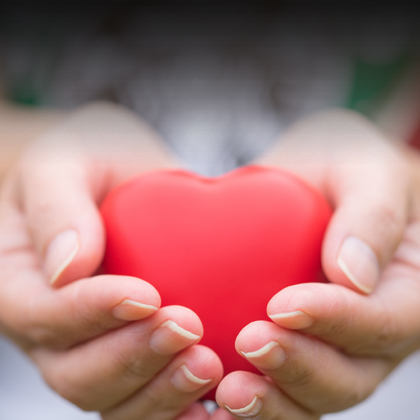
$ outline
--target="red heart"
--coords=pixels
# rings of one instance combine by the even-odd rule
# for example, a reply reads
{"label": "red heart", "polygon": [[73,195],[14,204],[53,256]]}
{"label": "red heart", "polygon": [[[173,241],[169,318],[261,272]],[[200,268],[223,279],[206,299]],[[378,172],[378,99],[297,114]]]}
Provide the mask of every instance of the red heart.
{"label": "red heart", "polygon": [[330,207],[321,194],[294,176],[282,170],[250,165],[217,178],[207,178],[183,171],[160,171],[147,173],[117,188],[108,195],[101,209],[107,232],[107,244],[104,266],[107,273],[136,276],[153,284],[161,295],[163,305],[177,304],[189,307],[197,313],[204,325],[204,336],[201,343],[210,347],[221,357],[226,373],[236,370],[256,371],[248,362],[237,354],[234,347],[235,338],[241,329],[250,322],[266,318],[266,304],[279,290],[294,284],[321,280],[320,252],[323,236],[331,214]]}

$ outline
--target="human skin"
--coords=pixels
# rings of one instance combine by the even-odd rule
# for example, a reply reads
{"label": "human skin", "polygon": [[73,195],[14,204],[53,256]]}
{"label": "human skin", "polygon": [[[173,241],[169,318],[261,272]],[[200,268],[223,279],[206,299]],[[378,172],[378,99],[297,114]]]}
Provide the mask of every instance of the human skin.
{"label": "human skin", "polygon": [[[341,111],[327,112],[299,122],[286,133],[279,145],[262,157],[258,163],[286,168],[300,175],[322,191],[336,210],[324,241],[323,266],[331,284],[306,284],[285,289],[273,298],[268,306],[268,315],[274,315],[274,323],[258,322],[250,324],[238,335],[236,347],[270,379],[238,371],[223,379],[217,390],[217,400],[221,408],[210,416],[196,400],[219,382],[222,376],[222,366],[216,354],[197,343],[202,335],[202,326],[197,316],[187,308],[173,307],[160,308],[159,292],[139,278],[97,275],[104,248],[104,234],[97,207],[104,195],[117,184],[142,171],[179,166],[163,148],[157,135],[137,117],[120,107],[98,103],[83,108],[59,122],[28,147],[4,181],[0,203],[1,270],[0,319],[1,330],[21,346],[35,362],[52,388],[83,409],[99,411],[105,420],[157,419],[178,420],[219,420],[250,416],[262,419],[315,419],[324,413],[343,409],[365,399],[380,381],[408,354],[419,346],[420,292],[414,279],[417,274],[418,185],[415,167],[405,155],[394,150],[369,123],[357,115]],[[256,400],[250,410],[237,412]]]}
{"label": "human skin", "polygon": [[[217,395],[218,405],[232,408],[236,418],[306,420],[319,418],[323,414],[342,410],[356,404],[369,396],[380,382],[408,355],[420,347],[420,258],[419,158],[415,152],[402,150],[398,153],[371,124],[356,114],[340,111],[334,111],[316,115],[300,122],[291,129],[275,149],[260,159],[261,163],[293,170],[323,192],[335,210],[323,243],[323,268],[331,284],[300,284],[280,291],[268,304],[267,312],[274,322],[257,321],[244,328],[237,337],[236,349],[260,370],[266,377],[240,372],[229,374],[219,385]],[[225,419],[225,413],[216,415],[217,420]]]}
{"label": "human skin", "polygon": [[82,108],[53,126],[27,147],[16,164],[9,172],[3,182],[0,199],[0,330],[19,345],[37,365],[45,380],[56,392],[83,409],[99,411],[104,419],[124,419],[140,412],[143,418],[176,418],[218,382],[223,374],[219,358],[210,349],[197,345],[203,333],[201,322],[190,309],[175,306],[160,308],[160,294],[151,286],[138,278],[97,275],[105,243],[104,232],[97,205],[105,194],[116,185],[137,173],[153,169],[176,167],[177,163],[164,148],[153,130],[127,110],[106,103],[95,103]]}
{"label": "human skin", "polygon": [[14,105],[0,98],[0,181],[6,174],[16,163],[21,153],[29,143],[62,121],[69,115],[68,111],[57,110]]}

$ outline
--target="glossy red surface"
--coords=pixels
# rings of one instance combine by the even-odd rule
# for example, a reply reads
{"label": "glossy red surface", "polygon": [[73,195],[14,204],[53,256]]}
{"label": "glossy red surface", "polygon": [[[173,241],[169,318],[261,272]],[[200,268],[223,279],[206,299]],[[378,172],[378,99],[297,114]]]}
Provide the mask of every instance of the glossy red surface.
{"label": "glossy red surface", "polygon": [[248,362],[236,353],[234,346],[236,336],[245,325],[256,320],[267,319],[266,306],[271,297],[283,288],[294,284],[321,280],[320,252],[324,233],[331,214],[330,206],[319,193],[296,177],[282,170],[250,165],[217,178],[207,178],[183,171],[161,171],[146,173],[117,188],[108,195],[101,208],[107,234],[107,245],[104,265],[106,272],[140,277],[154,285],[161,295],[163,305],[181,305],[189,307],[198,314],[204,324],[204,337],[201,343],[214,349],[222,359],[226,374],[235,370],[257,371]]}

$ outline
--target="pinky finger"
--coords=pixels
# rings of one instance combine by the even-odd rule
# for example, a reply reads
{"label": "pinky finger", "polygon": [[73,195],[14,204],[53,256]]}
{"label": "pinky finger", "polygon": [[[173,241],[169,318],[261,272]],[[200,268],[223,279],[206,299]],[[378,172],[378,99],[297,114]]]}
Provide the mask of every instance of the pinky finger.
{"label": "pinky finger", "polygon": [[[223,368],[220,360],[216,354],[208,348],[200,345],[194,345],[180,354],[150,382],[129,398],[110,410],[102,413],[103,420],[152,420],[156,419],[163,420],[170,420],[177,419],[180,415],[182,420],[193,419],[189,407],[194,404],[201,397],[211,390],[220,380],[223,374]],[[199,410],[195,406],[193,410]],[[201,416],[196,418],[201,420]]]}
{"label": "pinky finger", "polygon": [[237,418],[233,416],[234,415],[228,413],[225,409],[220,408],[216,410],[211,417],[210,420],[234,420]]}
{"label": "pinky finger", "polygon": [[192,405],[183,413],[175,420],[209,420],[209,415],[204,407],[201,403],[197,402]]}
{"label": "pinky finger", "polygon": [[224,407],[227,411],[234,419],[251,418],[257,418],[263,420],[318,420],[320,416],[306,410],[297,404],[281,392],[275,385],[271,383],[264,377],[248,372],[238,371],[240,372],[234,372],[225,377],[219,385],[216,396],[219,406]]}

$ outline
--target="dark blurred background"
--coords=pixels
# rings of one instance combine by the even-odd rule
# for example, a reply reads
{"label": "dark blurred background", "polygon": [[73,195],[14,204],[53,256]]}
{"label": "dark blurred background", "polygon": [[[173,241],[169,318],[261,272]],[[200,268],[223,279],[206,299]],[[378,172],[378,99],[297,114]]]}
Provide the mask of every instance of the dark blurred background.
{"label": "dark blurred background", "polygon": [[95,1],[87,0],[82,3],[64,2],[18,2],[7,0],[0,5],[0,51],[3,97],[16,104],[71,109],[93,100],[107,100],[122,104],[134,110],[158,130],[176,153],[192,169],[211,175],[221,173],[251,160],[263,150],[292,122],[302,116],[321,109],[338,106],[357,110],[379,122],[403,81],[411,77],[418,62],[420,34],[419,15],[415,3],[404,2],[392,3],[360,1],[343,2],[295,0],[199,1]]}
{"label": "dark blurred background", "polygon": [[[106,100],[124,105],[149,122],[190,169],[209,175],[219,174],[248,162],[264,150],[293,122],[305,115],[330,107],[343,107],[361,112],[397,141],[414,138],[417,129],[420,143],[420,72],[419,68],[420,16],[416,2],[283,0],[201,1],[133,1],[87,0],[82,3],[3,0],[0,5],[0,76],[2,100],[20,107],[34,109],[72,109],[94,100]],[[51,392],[42,381],[34,367],[7,342],[0,337],[0,419],[9,420],[91,420],[99,418],[95,413],[83,413]],[[351,410],[325,417],[331,420],[396,420],[419,420],[418,379],[420,372],[420,356],[418,352],[404,363],[370,400]]]}

